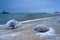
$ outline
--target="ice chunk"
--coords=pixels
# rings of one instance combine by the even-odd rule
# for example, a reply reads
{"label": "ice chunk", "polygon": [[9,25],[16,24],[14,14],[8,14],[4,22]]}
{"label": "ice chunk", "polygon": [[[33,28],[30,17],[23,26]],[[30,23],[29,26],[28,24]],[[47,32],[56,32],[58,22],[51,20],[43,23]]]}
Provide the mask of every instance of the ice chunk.
{"label": "ice chunk", "polygon": [[19,22],[14,19],[11,20],[10,20],[5,24],[5,28],[8,28],[6,29],[10,28],[11,29],[16,28],[21,24]]}
{"label": "ice chunk", "polygon": [[33,29],[34,31],[41,32],[45,32],[49,30],[49,27],[48,26],[43,24],[38,24],[40,25],[36,25]]}

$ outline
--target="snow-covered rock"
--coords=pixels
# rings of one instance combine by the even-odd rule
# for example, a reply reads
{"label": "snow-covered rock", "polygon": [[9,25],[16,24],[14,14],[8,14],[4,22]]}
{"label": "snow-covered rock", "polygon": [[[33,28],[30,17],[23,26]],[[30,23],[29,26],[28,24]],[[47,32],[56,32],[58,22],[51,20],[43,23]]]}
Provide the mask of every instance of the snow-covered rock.
{"label": "snow-covered rock", "polygon": [[42,24],[39,24],[37,25],[32,29],[37,32],[43,32],[41,33],[48,31],[49,29],[50,28],[46,25]]}
{"label": "snow-covered rock", "polygon": [[55,34],[55,32],[54,28],[50,27],[48,31],[41,33],[43,32],[40,32],[36,34],[40,39],[45,39],[43,40],[50,39],[54,39],[57,34]]}
{"label": "snow-covered rock", "polygon": [[5,24],[5,28],[9,29],[7,28],[11,29],[16,28],[20,26],[20,23],[14,19],[11,20],[10,20]]}
{"label": "snow-covered rock", "polygon": [[40,38],[39,39],[43,40],[50,39],[54,38],[57,34],[55,34],[55,29],[52,27],[50,27],[44,24],[39,24],[37,25],[32,29],[37,32],[36,36]]}

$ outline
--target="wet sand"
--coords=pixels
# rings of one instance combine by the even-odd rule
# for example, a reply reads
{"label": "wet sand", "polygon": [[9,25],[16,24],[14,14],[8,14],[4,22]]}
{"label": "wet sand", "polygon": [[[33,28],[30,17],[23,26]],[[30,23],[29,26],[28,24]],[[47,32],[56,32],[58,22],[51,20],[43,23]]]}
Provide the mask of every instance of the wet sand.
{"label": "wet sand", "polygon": [[[57,34],[60,34],[60,26],[58,22],[56,21],[56,17],[52,18],[51,16],[51,18],[40,20],[31,22],[23,23],[22,23],[20,27],[15,29],[11,29],[7,30],[7,29],[0,28],[0,40],[42,40],[40,39],[36,36],[37,32],[32,31],[33,27],[38,24],[45,24],[49,26],[51,26],[55,28]],[[56,23],[55,24],[55,22],[56,22]]]}

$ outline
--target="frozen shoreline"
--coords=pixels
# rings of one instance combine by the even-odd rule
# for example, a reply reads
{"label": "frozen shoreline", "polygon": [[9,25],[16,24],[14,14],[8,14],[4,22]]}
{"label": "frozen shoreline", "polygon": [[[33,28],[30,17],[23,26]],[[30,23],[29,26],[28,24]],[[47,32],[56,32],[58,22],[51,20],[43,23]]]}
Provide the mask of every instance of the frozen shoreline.
{"label": "frozen shoreline", "polygon": [[[27,23],[37,21],[47,19],[52,18],[54,17],[47,17],[45,18],[41,18],[30,20],[22,21],[18,23]],[[4,26],[2,25],[4,24],[0,25],[0,26]]]}
{"label": "frozen shoreline", "polygon": [[[24,40],[30,40],[28,39],[33,40],[39,40],[37,36],[36,35],[37,32],[33,32],[32,30],[34,26],[35,28],[35,25],[40,24],[46,24],[47,25],[55,28],[56,32],[58,35],[57,35],[58,37],[60,33],[59,29],[60,31],[60,24],[56,21],[60,21],[60,20],[56,20],[60,18],[60,16],[56,17],[52,17],[42,18],[31,20],[23,21],[19,22],[23,24],[18,28],[10,30],[2,29],[0,29],[0,36],[1,34],[0,38],[3,40],[9,40],[7,39],[14,40],[21,40],[19,39]],[[1,24],[0,26],[2,26]],[[52,20],[53,20],[53,21],[52,22]],[[58,26],[58,24],[59,24],[59,25]],[[22,33],[22,34],[21,35],[21,33]],[[18,35],[17,36],[17,34],[18,34]],[[3,38],[3,36],[4,36],[4,37]],[[60,38],[60,37],[59,36],[59,38]]]}

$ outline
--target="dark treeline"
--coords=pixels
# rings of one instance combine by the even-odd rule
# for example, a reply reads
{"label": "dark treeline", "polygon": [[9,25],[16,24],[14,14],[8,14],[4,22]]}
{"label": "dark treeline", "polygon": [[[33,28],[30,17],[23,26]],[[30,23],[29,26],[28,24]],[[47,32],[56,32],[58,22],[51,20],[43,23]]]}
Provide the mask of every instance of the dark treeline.
{"label": "dark treeline", "polygon": [[0,13],[3,14],[8,14],[10,13],[4,10]]}

